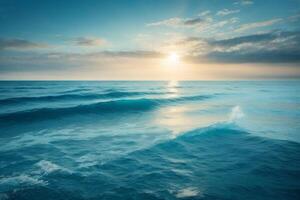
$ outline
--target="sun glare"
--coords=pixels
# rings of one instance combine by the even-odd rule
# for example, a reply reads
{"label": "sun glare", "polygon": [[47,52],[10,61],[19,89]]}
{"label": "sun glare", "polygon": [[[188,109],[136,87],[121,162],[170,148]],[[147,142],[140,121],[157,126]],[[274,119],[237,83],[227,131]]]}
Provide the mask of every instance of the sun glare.
{"label": "sun glare", "polygon": [[177,65],[180,61],[180,59],[179,55],[175,52],[171,52],[168,56],[168,58],[167,58],[169,63],[173,65]]}
{"label": "sun glare", "polygon": [[166,76],[167,76],[169,80],[177,80],[180,75],[182,71],[181,64],[182,66],[182,63],[180,55],[176,52],[169,52],[166,56],[162,61],[162,63],[164,67],[164,71],[166,72]]}

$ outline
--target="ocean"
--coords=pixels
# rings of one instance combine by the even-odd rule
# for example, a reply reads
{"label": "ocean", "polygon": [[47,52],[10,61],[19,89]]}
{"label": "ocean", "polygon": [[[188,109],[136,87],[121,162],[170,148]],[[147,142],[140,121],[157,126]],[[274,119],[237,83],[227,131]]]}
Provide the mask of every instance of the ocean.
{"label": "ocean", "polygon": [[300,81],[294,81],[120,81],[0,81],[0,199],[57,200],[135,199],[168,200],[176,199],[233,200],[245,200],[250,199],[273,200],[277,199],[292,200],[300,199]]}

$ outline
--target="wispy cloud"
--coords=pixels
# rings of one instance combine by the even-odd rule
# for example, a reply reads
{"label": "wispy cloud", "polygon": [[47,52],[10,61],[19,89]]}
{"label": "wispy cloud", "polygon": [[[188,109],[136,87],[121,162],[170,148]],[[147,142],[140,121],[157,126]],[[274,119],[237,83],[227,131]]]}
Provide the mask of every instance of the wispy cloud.
{"label": "wispy cloud", "polygon": [[39,63],[44,60],[45,61],[49,61],[54,62],[58,61],[61,62],[63,61],[67,63],[67,62],[76,61],[85,62],[93,60],[124,58],[135,58],[139,59],[148,58],[157,58],[162,56],[163,54],[159,52],[154,51],[136,50],[134,51],[101,51],[86,53],[78,53],[56,52],[40,53],[34,52],[30,53],[26,52],[19,54],[8,56],[4,56],[0,55],[0,61],[8,60],[14,62],[22,61],[26,62],[30,61]]}
{"label": "wispy cloud", "polygon": [[148,25],[146,26],[162,26],[177,27],[185,23],[183,22],[184,21],[180,18],[175,17],[177,18],[172,18],[156,22],[146,24]]}
{"label": "wispy cloud", "polygon": [[192,29],[198,32],[214,33],[220,31],[219,28],[226,26],[224,25],[228,25],[228,29],[232,24],[238,23],[239,19],[235,17],[229,19],[221,20],[215,20],[210,16],[207,13],[206,17],[185,18],[181,18],[175,17],[177,18],[172,18],[156,22],[148,24],[146,25],[150,27],[155,26],[163,26],[173,28],[181,28]]}
{"label": "wispy cloud", "polygon": [[184,18],[174,17],[176,18],[172,18],[160,21],[147,24],[147,26],[164,26],[176,28],[183,27],[194,27],[199,26],[205,23],[206,23],[212,19],[208,18],[203,18],[199,17],[191,18]]}
{"label": "wispy cloud", "polygon": [[275,24],[283,21],[283,19],[279,18],[275,19],[265,21],[255,22],[251,23],[243,24],[237,29],[234,31],[238,32],[241,32],[252,29],[264,27],[271,26]]}
{"label": "wispy cloud", "polygon": [[204,11],[200,13],[199,14],[200,17],[209,16],[207,15],[211,14],[211,11],[209,10],[205,10],[207,11]]}
{"label": "wispy cloud", "polygon": [[[294,15],[286,18],[276,18],[263,21],[255,21],[250,23],[238,24],[240,22],[240,18],[236,17],[222,19],[210,15],[210,11],[205,11],[201,13],[196,17],[190,18],[184,18],[176,17],[163,20],[147,24],[148,27],[159,26],[174,28],[181,28],[192,29],[200,33],[215,34],[215,38],[222,35],[224,36],[230,34],[234,34],[235,35],[243,33],[243,34],[256,29],[273,26],[274,25],[282,24],[283,22],[290,23],[290,24],[296,22],[300,19],[299,14]],[[241,12],[239,9],[232,10],[228,9],[224,9],[219,11],[215,14],[218,16],[225,16]]]}
{"label": "wispy cloud", "polygon": [[135,51],[104,51],[93,54],[89,54],[92,55],[102,56],[117,57],[121,57],[138,58],[156,58],[161,56],[162,54],[158,52],[154,51],[137,50]]}
{"label": "wispy cloud", "polygon": [[20,39],[6,39],[0,38],[0,50],[29,50],[43,48],[48,48],[49,46],[49,45],[42,43],[33,42],[28,40]]}
{"label": "wispy cloud", "polygon": [[299,22],[300,20],[300,13],[293,15],[287,18],[288,21],[293,22]]}
{"label": "wispy cloud", "polygon": [[188,19],[184,20],[184,25],[188,25],[186,26],[193,25],[191,26],[201,24],[204,22],[205,22],[205,20],[201,18],[195,18],[191,19]]}
{"label": "wispy cloud", "polygon": [[128,77],[124,78],[124,74],[131,73],[133,77],[143,77],[144,74],[151,74],[153,67],[157,66],[157,61],[161,61],[161,53],[152,51],[106,51],[79,53],[55,52],[50,53],[26,52],[10,55],[0,54],[0,74],[20,73],[23,74],[27,73],[35,75],[35,73],[39,74],[37,78],[41,78],[41,73],[48,77],[66,79],[66,77],[74,79],[74,75],[79,79],[84,77],[89,79],[92,77],[96,79],[105,79],[110,77],[110,76],[118,74],[118,79],[121,78],[127,79]]}
{"label": "wispy cloud", "polygon": [[234,10],[224,9],[219,11],[218,10],[217,15],[222,16],[224,16],[232,14],[238,13],[241,11],[239,10]]}
{"label": "wispy cloud", "polygon": [[107,41],[101,38],[89,37],[76,37],[78,38],[73,38],[72,41],[75,45],[89,47],[97,47],[102,46],[108,43],[107,42]]}
{"label": "wispy cloud", "polygon": [[236,5],[240,4],[238,5],[242,5],[246,6],[247,5],[251,5],[255,3],[251,0],[241,0],[234,3]]}

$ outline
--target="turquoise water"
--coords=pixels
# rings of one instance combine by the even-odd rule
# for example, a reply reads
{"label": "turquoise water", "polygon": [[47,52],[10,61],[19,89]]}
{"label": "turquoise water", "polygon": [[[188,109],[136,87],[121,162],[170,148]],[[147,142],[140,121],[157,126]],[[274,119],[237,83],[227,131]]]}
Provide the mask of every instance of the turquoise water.
{"label": "turquoise water", "polygon": [[52,82],[10,81],[0,83],[0,199],[160,199],[300,199],[300,81],[266,81],[174,82],[99,82],[54,81]]}

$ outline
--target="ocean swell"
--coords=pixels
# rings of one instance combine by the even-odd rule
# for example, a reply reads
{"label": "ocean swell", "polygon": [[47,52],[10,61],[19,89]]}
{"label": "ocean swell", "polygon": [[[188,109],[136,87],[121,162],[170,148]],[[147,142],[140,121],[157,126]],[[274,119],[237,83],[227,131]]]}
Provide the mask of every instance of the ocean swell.
{"label": "ocean swell", "polygon": [[64,101],[88,100],[97,100],[113,98],[129,97],[134,96],[152,94],[158,94],[153,92],[154,93],[133,92],[114,91],[110,91],[110,92],[100,94],[94,93],[73,94],[54,95],[44,96],[40,96],[24,97],[26,96],[12,98],[0,99],[0,105],[3,106],[13,105],[26,103],[43,102]]}
{"label": "ocean swell", "polygon": [[134,99],[128,99],[114,100],[83,105],[79,105],[74,107],[50,108],[41,108],[10,113],[0,115],[0,122],[15,121],[21,122],[24,121],[43,120],[73,115],[92,114],[102,114],[109,113],[111,114],[120,112],[127,113],[148,111],[158,106],[163,105],[170,103],[179,103],[185,101],[197,101],[206,99],[211,96],[198,95],[200,96],[187,96],[174,98],[170,98],[152,99],[148,98]]}
{"label": "ocean swell", "polygon": [[[215,199],[256,199],[257,195],[261,199],[274,199],[275,196],[281,199],[295,199],[298,195],[288,191],[294,191],[300,186],[298,181],[297,174],[299,174],[299,157],[300,148],[299,144],[287,141],[274,140],[255,136],[232,125],[220,123],[209,127],[197,129],[186,133],[175,139],[163,142],[147,149],[133,152],[123,157],[98,166],[97,170],[101,171],[105,174],[111,175],[115,174],[110,169],[114,169],[118,176],[123,178],[122,182],[128,183],[128,189],[133,188],[139,188],[142,181],[142,188],[150,190],[157,196],[175,196],[176,198]],[[223,192],[232,190],[236,192],[229,194]],[[280,185],[281,191],[273,190]],[[259,195],[254,191],[260,190]]]}

